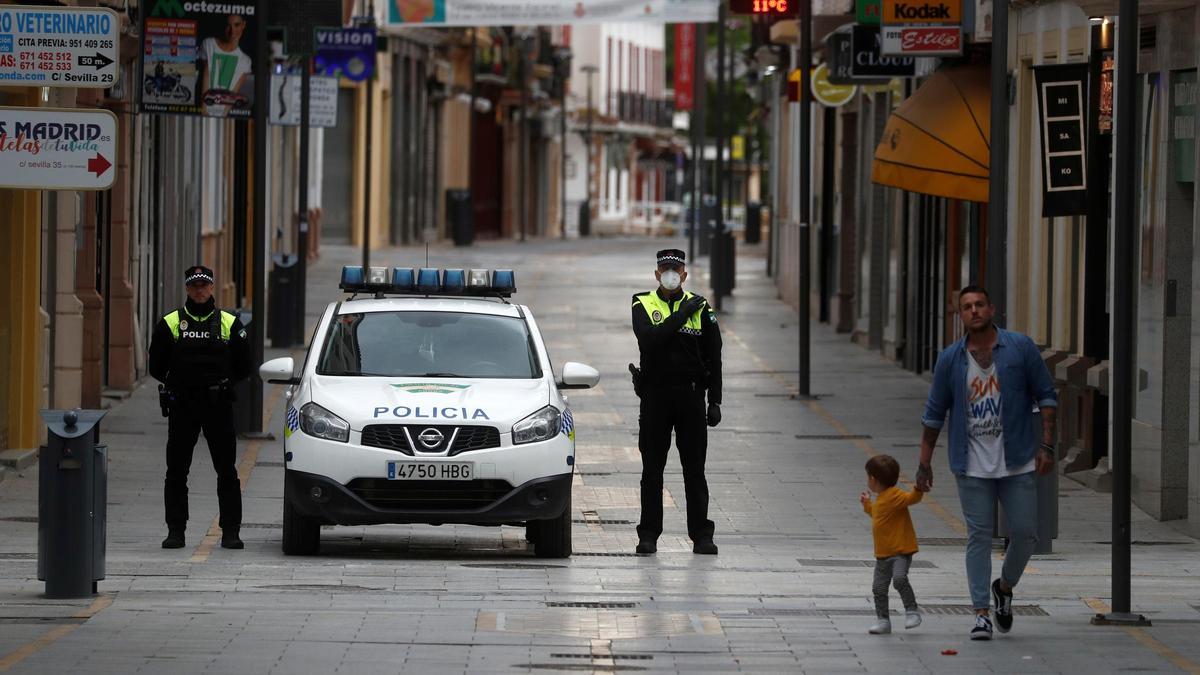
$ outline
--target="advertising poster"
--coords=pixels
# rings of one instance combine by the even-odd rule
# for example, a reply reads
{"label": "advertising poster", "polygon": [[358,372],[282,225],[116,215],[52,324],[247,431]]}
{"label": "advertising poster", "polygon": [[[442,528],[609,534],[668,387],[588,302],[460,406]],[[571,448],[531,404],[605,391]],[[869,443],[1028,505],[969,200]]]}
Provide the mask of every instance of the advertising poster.
{"label": "advertising poster", "polygon": [[674,86],[674,108],[678,111],[689,111],[693,109],[694,97],[694,66],[696,30],[694,24],[677,24],[675,28],[675,35],[674,44],[675,50],[674,65],[675,69]]}
{"label": "advertising poster", "polygon": [[487,2],[480,0],[388,0],[388,23],[392,26],[420,25],[437,26],[566,25],[611,22],[705,23],[716,21],[718,0],[515,0],[503,2]]}
{"label": "advertising poster", "polygon": [[0,107],[0,187],[24,189],[71,190],[106,190],[114,183],[117,137],[117,117],[108,110]]}
{"label": "advertising poster", "polygon": [[254,51],[254,2],[155,0],[149,6],[143,29],[144,38],[141,103],[142,111],[200,115],[227,118],[249,118],[253,116],[254,93],[253,57]]}

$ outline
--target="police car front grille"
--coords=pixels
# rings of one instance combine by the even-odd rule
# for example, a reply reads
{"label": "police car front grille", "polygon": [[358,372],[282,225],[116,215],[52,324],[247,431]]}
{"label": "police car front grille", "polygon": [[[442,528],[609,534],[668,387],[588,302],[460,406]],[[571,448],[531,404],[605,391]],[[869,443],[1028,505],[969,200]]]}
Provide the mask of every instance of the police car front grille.
{"label": "police car front grille", "polygon": [[370,425],[363,428],[361,444],[365,446],[375,447],[399,451],[406,454],[412,454],[410,446],[403,425]]}
{"label": "police car front grille", "polygon": [[468,481],[392,481],[380,478],[358,478],[351,481],[347,486],[355,495],[375,508],[411,511],[467,511],[487,507],[512,491],[512,485],[506,481],[494,479],[480,479]]}
{"label": "police car front grille", "polygon": [[[453,455],[477,450],[500,447],[500,433],[496,427],[471,425],[458,427],[443,425],[369,425],[363,428],[361,445],[393,450],[409,455],[413,454],[409,441],[409,434],[415,440],[422,431],[432,428],[442,433],[445,440],[441,445],[424,451],[431,452],[439,452],[445,449],[445,445],[453,437],[454,441],[449,453]],[[408,435],[404,434],[407,426]]]}

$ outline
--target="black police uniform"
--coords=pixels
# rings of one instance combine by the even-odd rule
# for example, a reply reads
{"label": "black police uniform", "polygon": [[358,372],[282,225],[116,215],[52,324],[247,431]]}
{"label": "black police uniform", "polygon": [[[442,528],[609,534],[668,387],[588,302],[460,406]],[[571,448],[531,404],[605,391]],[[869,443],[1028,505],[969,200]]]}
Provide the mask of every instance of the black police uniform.
{"label": "black police uniform", "polygon": [[[715,525],[708,517],[709,492],[704,472],[707,446],[706,390],[709,403],[720,406],[722,399],[721,356],[722,341],[715,314],[707,302],[691,316],[684,316],[677,311],[686,298],[682,288],[669,297],[660,289],[633,296],[632,323],[640,351],[640,370],[638,392],[640,397],[639,446],[643,464],[641,483],[641,520],[637,528],[640,542],[655,542],[663,530],[662,490],[664,469],[674,429],[685,485],[688,535],[694,543],[711,542]],[[669,253],[682,265],[684,252],[672,249],[659,253],[660,262]]]}
{"label": "black police uniform", "polygon": [[[245,330],[239,319],[217,309],[212,299],[203,305],[197,305],[189,298],[183,307],[164,316],[155,326],[149,353],[149,373],[169,389],[169,423],[166,457],[167,468],[164,489],[165,518],[169,533],[182,535],[189,517],[187,479],[198,434],[203,431],[218,480],[217,487],[223,543],[238,540],[241,520],[241,496],[236,464],[236,434],[233,422],[233,384],[251,374],[251,359]],[[187,280],[212,279],[212,272],[206,268],[189,268]]]}

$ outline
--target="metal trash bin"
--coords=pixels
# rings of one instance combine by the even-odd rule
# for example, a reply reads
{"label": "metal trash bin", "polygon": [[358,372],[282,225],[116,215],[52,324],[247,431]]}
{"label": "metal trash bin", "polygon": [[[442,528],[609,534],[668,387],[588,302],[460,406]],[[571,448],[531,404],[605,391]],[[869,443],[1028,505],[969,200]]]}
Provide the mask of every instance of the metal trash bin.
{"label": "metal trash bin", "polygon": [[579,206],[579,215],[578,230],[580,238],[590,236],[590,220],[591,216],[590,209],[590,200],[583,200]]}
{"label": "metal trash bin", "polygon": [[755,244],[760,243],[762,231],[762,205],[757,202],[749,202],[746,206],[744,241],[747,244]]}
{"label": "metal trash bin", "polygon": [[296,329],[296,315],[304,311],[299,305],[300,297],[298,256],[284,253],[272,255],[273,265],[269,275],[268,286],[269,290],[268,307],[267,337],[274,348],[287,348],[299,345],[303,339]]}
{"label": "metal trash bin", "polygon": [[700,211],[700,225],[697,240],[698,244],[697,251],[700,256],[710,255],[713,247],[713,237],[716,236],[717,220],[720,215],[715,196],[704,195]]}
{"label": "metal trash bin", "polygon": [[73,598],[88,597],[97,593],[97,582],[105,578],[107,469],[107,447],[99,444],[99,421],[107,412],[102,410],[41,410],[40,414],[48,427],[48,444],[41,449],[39,460],[38,579],[46,582],[46,598]]}
{"label": "metal trash bin", "polygon": [[465,189],[447,189],[445,194],[446,204],[446,216],[455,246],[468,246],[472,244],[475,237],[473,205],[470,191]]}

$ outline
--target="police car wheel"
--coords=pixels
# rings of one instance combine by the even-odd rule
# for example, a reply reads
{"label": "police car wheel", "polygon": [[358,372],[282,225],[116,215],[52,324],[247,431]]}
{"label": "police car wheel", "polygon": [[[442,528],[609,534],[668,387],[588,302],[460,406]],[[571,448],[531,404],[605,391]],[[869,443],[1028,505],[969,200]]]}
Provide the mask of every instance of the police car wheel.
{"label": "police car wheel", "polygon": [[568,558],[572,553],[572,513],[571,502],[569,498],[566,507],[561,515],[550,520],[536,521],[529,523],[535,534],[533,541],[536,556],[540,558]]}
{"label": "police car wheel", "polygon": [[285,555],[315,555],[319,553],[320,547],[320,522],[305,517],[294,508],[289,500],[285,498],[284,502],[282,544],[282,549]]}

